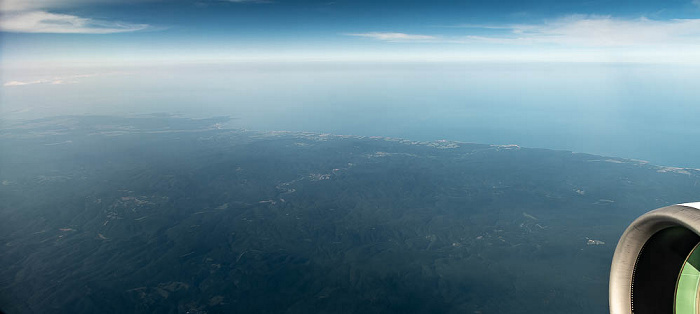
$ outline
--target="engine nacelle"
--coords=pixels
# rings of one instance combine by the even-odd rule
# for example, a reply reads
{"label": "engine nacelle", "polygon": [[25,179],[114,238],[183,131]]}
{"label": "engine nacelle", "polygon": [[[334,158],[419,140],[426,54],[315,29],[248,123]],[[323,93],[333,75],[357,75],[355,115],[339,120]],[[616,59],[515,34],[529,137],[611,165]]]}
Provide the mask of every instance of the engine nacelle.
{"label": "engine nacelle", "polygon": [[614,254],[610,275],[609,290],[610,314],[627,314],[700,313],[700,290],[698,289],[700,281],[700,212],[700,203],[687,203],[657,209],[640,216],[626,230],[619,241]]}

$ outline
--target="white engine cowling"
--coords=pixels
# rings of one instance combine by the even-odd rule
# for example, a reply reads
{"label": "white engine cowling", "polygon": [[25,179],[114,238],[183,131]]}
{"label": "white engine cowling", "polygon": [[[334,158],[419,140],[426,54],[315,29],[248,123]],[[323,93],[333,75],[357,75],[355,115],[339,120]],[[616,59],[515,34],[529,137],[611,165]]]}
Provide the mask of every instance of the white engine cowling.
{"label": "white engine cowling", "polygon": [[640,216],[626,230],[619,241],[614,254],[610,275],[609,290],[610,314],[641,314],[652,313],[656,314],[671,313],[681,314],[690,313],[700,313],[700,290],[697,286],[700,282],[700,249],[698,249],[700,241],[700,203],[687,203],[657,209]]}

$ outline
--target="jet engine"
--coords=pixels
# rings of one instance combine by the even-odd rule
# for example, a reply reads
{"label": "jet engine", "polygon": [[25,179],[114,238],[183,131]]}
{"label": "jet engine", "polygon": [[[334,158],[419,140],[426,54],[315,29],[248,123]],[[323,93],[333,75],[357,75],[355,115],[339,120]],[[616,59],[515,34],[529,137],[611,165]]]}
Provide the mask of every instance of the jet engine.
{"label": "jet engine", "polygon": [[612,262],[609,285],[610,314],[643,314],[652,313],[657,314],[670,313],[681,314],[700,313],[700,202],[674,205],[654,210],[639,217],[626,229],[617,245]]}

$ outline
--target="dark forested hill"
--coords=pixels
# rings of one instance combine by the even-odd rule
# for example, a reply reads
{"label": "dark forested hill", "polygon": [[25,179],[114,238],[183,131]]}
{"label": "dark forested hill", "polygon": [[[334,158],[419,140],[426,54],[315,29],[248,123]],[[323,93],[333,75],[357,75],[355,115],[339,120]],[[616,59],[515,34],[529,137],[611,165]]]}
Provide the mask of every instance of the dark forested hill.
{"label": "dark forested hill", "polygon": [[617,239],[630,221],[646,211],[666,205],[700,199],[700,171],[653,166],[643,162],[559,151],[448,142],[414,142],[406,140],[284,132],[255,132],[220,128],[225,118],[195,120],[164,116],[123,117],[60,117],[5,125],[0,134],[0,309],[10,313],[538,313],[606,313],[608,269]]}

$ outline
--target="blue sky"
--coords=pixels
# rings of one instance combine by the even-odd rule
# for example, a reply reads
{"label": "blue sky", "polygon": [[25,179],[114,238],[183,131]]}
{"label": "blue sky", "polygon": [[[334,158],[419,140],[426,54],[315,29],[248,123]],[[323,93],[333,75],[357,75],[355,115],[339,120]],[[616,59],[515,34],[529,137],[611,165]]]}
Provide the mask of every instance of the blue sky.
{"label": "blue sky", "polygon": [[4,0],[1,7],[2,53],[3,65],[43,62],[127,62],[155,60],[340,60],[383,61],[387,60],[430,61],[526,61],[679,62],[698,63],[700,55],[700,0],[645,1],[351,1],[221,0],[173,1]]}

